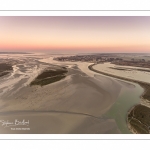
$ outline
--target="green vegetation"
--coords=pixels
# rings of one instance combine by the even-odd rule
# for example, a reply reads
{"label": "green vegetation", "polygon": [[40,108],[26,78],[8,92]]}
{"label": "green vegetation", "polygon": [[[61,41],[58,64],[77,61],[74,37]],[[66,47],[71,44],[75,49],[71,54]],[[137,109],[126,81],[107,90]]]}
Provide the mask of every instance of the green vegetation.
{"label": "green vegetation", "polygon": [[148,128],[145,126],[139,123],[137,120],[133,119],[130,121],[130,124],[134,130],[138,133],[143,134],[149,134]]}
{"label": "green vegetation", "polygon": [[117,70],[126,70],[128,69],[120,68],[109,67],[109,68]]}
{"label": "green vegetation", "polygon": [[128,115],[128,120],[133,129],[137,131],[137,133],[146,134],[150,133],[149,132],[150,126],[150,108],[147,107],[142,105],[138,105],[134,107]]}
{"label": "green vegetation", "polygon": [[41,73],[37,78],[38,79],[44,79],[45,78],[52,77],[64,74],[65,73],[67,73],[67,70],[66,69],[62,69],[60,70],[47,70]]}
{"label": "green vegetation", "polygon": [[64,76],[56,76],[58,77],[53,77],[48,79],[36,80],[32,81],[30,85],[39,85],[43,86],[49,84],[60,80],[66,77]]}
{"label": "green vegetation", "polygon": [[88,66],[89,69],[93,71],[104,75],[109,76],[120,79],[133,82],[136,83],[137,83],[142,87],[146,90],[145,91],[143,95],[142,96],[143,98],[149,100],[150,102],[150,84],[145,82],[140,81],[132,79],[130,79],[123,77],[115,75],[114,75],[100,71],[93,68],[93,66],[96,64],[91,64],[93,65]]}
{"label": "green vegetation", "polygon": [[68,72],[66,68],[63,67],[63,68],[55,70],[46,70],[39,75],[38,76],[35,80],[30,83],[31,87],[33,85],[38,85],[43,86],[51,83],[56,82],[66,77],[66,73]]}
{"label": "green vegetation", "polygon": [[[139,133],[145,134],[149,133],[150,127],[150,108],[142,105],[140,104],[136,106],[135,105],[134,109],[132,109],[129,113],[127,117],[127,121],[136,132]],[[89,69],[95,72],[116,78],[121,79],[128,81],[134,82],[139,84],[139,85],[145,89],[145,91],[143,95],[142,94],[142,98],[146,99],[150,101],[150,84],[148,83],[144,83],[146,82],[139,81],[132,79],[130,79],[118,76],[103,72],[99,71],[94,69],[93,66],[96,64],[93,64],[89,66]]]}

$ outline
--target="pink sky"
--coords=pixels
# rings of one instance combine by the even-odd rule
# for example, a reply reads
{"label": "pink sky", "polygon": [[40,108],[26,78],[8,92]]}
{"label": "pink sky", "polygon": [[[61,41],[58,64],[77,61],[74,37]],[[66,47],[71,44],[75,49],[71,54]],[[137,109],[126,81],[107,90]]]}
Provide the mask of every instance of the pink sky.
{"label": "pink sky", "polygon": [[38,50],[42,51],[77,52],[131,52],[142,52],[150,53],[150,17],[93,17],[95,16],[87,17],[77,17],[71,16],[73,17],[0,17],[0,51],[34,51]]}

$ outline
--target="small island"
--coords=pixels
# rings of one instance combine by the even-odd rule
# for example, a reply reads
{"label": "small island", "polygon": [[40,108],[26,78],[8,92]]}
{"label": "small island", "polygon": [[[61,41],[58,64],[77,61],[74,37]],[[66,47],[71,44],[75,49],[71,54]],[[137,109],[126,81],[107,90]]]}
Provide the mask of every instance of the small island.
{"label": "small island", "polygon": [[138,105],[136,106],[129,112],[128,117],[128,126],[131,131],[135,133],[145,134],[149,134],[150,126],[150,108],[147,107],[143,105]]}
{"label": "small island", "polygon": [[66,77],[67,72],[68,72],[66,67],[62,67],[58,69],[46,68],[48,69],[46,69],[40,74],[35,78],[35,80],[30,83],[30,86],[37,85],[43,86],[48,84],[56,82]]}

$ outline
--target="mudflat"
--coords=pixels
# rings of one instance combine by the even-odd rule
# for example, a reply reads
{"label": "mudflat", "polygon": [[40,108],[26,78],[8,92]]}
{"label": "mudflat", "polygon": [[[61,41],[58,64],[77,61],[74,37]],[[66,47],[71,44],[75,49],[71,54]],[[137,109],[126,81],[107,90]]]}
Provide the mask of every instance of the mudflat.
{"label": "mudflat", "polygon": [[[122,133],[119,129],[115,119],[108,118],[105,114],[115,103],[120,94],[126,89],[134,88],[133,84],[129,84],[122,81],[116,80],[112,78],[101,75],[92,71],[87,68],[92,63],[76,62],[60,62],[53,60],[53,56],[48,58],[42,59],[39,62],[39,58],[27,58],[20,64],[15,64],[13,67],[13,71],[11,75],[3,79],[1,86],[2,87],[0,103],[0,120],[5,122],[6,120],[13,122],[17,119],[21,121],[22,119],[29,120],[30,124],[29,125],[30,130],[23,131],[19,130],[11,130],[12,127],[4,128],[4,126],[0,126],[0,132],[3,133],[71,133]],[[57,71],[61,68],[63,71],[65,68],[65,77],[62,79],[56,82],[45,84],[42,87],[40,84],[36,84],[30,87],[31,82],[37,79],[39,80],[48,79],[52,77],[57,76]],[[53,74],[48,74],[52,71],[54,76],[50,76]],[[45,70],[49,72],[44,73]],[[48,67],[51,70],[47,70]]]}
{"label": "mudflat", "polygon": [[144,88],[144,92],[141,97],[142,101],[140,102],[142,103],[135,106],[130,110],[129,111],[127,117],[127,122],[128,128],[129,128],[131,132],[136,133],[145,134],[149,134],[150,132],[150,123],[149,119],[150,109],[149,105],[150,103],[150,83],[145,83],[147,82],[140,81],[133,79],[131,79],[108,73],[97,70],[92,67],[94,66],[93,64],[89,66],[89,69],[95,72],[116,78],[122,79],[127,81],[131,81],[137,83],[142,87]]}
{"label": "mudflat", "polygon": [[[115,120],[103,117],[103,114],[113,105],[121,90],[121,84],[117,81],[101,76],[97,75],[94,77],[89,76],[83,72],[78,68],[72,68],[70,67],[67,74],[65,78],[57,82],[42,86],[42,87],[37,85],[33,86],[26,86],[22,88],[17,92],[11,90],[11,93],[3,96],[3,99],[1,99],[0,108],[0,114],[1,120],[10,120],[21,119],[23,118],[30,121],[30,130],[26,131],[14,131],[9,128],[0,127],[0,133],[23,133],[21,132],[29,133],[120,133]],[[114,86],[116,87],[114,90]]]}

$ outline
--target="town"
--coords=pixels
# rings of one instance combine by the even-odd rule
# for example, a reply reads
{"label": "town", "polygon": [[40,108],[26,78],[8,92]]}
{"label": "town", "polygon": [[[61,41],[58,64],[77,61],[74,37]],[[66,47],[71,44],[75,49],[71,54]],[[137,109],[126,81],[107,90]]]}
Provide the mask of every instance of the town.
{"label": "town", "polygon": [[88,54],[86,55],[78,55],[72,56],[58,57],[54,58],[54,60],[61,61],[68,61],[75,62],[79,61],[82,62],[86,62],[98,64],[101,63],[110,62],[117,65],[130,66],[141,67],[146,68],[150,68],[150,63],[149,59],[148,61],[142,58],[143,57],[139,58],[134,58],[134,54],[131,54],[132,57],[133,55],[133,57],[126,59],[127,58],[125,54],[124,55],[122,54],[94,54],[88,55]]}

